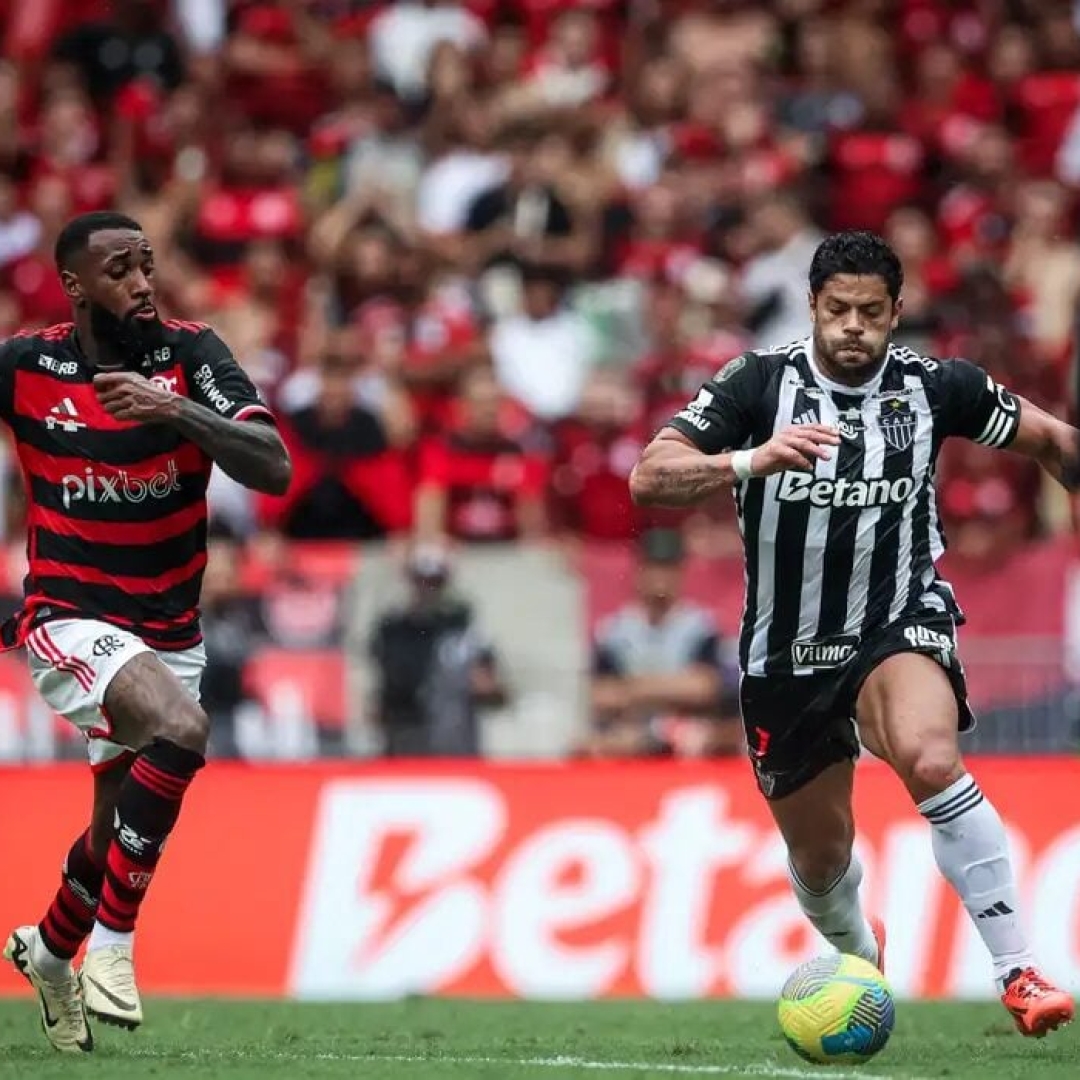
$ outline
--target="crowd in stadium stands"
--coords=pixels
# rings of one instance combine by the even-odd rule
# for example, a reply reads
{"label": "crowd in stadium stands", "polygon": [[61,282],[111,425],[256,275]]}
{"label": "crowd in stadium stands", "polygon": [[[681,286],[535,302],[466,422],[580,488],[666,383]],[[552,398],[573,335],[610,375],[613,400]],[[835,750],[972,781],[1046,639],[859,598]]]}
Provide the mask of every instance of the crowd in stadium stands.
{"label": "crowd in stadium stands", "polygon": [[[52,241],[71,212],[116,205],[141,220],[157,248],[157,283],[164,314],[212,323],[278,411],[295,463],[295,484],[286,498],[251,498],[219,476],[213,485],[216,528],[259,541],[415,537],[467,543],[551,540],[627,541],[652,525],[678,528],[694,554],[730,555],[739,543],[729,499],[691,515],[640,511],[631,505],[625,480],[644,442],[731,355],[807,334],[805,275],[815,243],[831,227],[879,229],[903,256],[906,274],[901,342],[936,355],[968,355],[1016,390],[1060,414],[1068,408],[1080,269],[1077,233],[1080,168],[1080,13],[1055,0],[205,0],[0,0],[0,334],[67,319],[68,305],[52,267]],[[985,561],[1063,522],[1034,465],[957,442],[941,455],[941,509],[959,557]],[[7,535],[20,536],[18,482],[11,468]]]}

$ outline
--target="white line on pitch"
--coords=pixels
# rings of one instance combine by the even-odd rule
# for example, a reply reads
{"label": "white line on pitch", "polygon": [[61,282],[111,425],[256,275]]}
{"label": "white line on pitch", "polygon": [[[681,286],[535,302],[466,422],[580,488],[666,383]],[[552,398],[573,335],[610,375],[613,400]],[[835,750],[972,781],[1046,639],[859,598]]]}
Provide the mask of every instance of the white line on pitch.
{"label": "white line on pitch", "polygon": [[818,1069],[759,1062],[740,1064],[700,1064],[642,1061],[603,1061],[570,1056],[535,1057],[518,1059],[494,1056],[354,1054],[327,1052],[306,1053],[277,1051],[253,1052],[239,1048],[235,1051],[220,1050],[208,1051],[191,1050],[174,1052],[142,1049],[119,1052],[118,1056],[198,1062],[208,1060],[223,1061],[234,1060],[300,1062],[323,1061],[327,1062],[468,1065],[499,1065],[517,1068],[576,1068],[584,1071],[609,1072],[648,1072],[691,1077],[721,1076],[771,1078],[778,1080],[920,1080],[914,1077],[837,1068]]}

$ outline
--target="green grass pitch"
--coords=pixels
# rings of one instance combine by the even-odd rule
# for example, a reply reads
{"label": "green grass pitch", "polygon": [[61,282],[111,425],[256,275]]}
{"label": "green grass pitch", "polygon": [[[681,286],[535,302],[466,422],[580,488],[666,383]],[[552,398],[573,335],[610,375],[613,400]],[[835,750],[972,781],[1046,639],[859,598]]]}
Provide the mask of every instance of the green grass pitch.
{"label": "green grass pitch", "polygon": [[667,1080],[725,1077],[927,1080],[936,1077],[1006,1080],[1025,1078],[1080,1078],[1080,1031],[1068,1027],[1041,1040],[1022,1040],[997,1004],[900,1003],[892,1042],[878,1057],[863,1067],[818,1068],[806,1065],[790,1052],[778,1034],[772,1005],[728,1002],[673,1004],[614,1002],[582,1004],[493,1003],[421,999],[392,1004],[310,1004],[153,999],[147,1003],[147,1023],[135,1034],[97,1026],[95,1053],[74,1059],[53,1053],[45,1043],[31,999],[0,1002],[0,1077],[15,1080],[70,1080],[74,1078],[216,1080],[357,1080]]}

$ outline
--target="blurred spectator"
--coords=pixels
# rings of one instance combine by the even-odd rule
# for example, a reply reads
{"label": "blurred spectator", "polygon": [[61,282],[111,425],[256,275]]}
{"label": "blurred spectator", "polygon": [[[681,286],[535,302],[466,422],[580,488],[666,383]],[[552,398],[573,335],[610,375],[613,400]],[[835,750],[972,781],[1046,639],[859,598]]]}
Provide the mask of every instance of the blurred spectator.
{"label": "blurred spectator", "polygon": [[731,689],[721,656],[721,638],[712,616],[680,597],[684,555],[682,543],[677,532],[655,529],[643,534],[635,583],[636,600],[600,625],[594,643],[592,691],[592,732],[582,752],[589,756],[614,757],[660,754],[693,757],[735,752],[741,744],[741,729],[731,710]]}
{"label": "blurred spectator", "polygon": [[595,13],[583,8],[570,8],[554,15],[547,27],[547,38],[544,44],[531,58],[520,90],[514,98],[512,108],[558,109],[579,107],[599,98],[608,87],[611,77],[603,56],[599,22]]}
{"label": "blurred spectator", "polygon": [[419,426],[428,433],[445,430],[452,422],[453,397],[463,375],[477,367],[489,364],[490,356],[485,335],[472,305],[467,282],[457,277],[442,278],[432,275],[425,295],[413,311],[412,323],[402,332],[407,334],[400,370],[401,377],[411,393]]}
{"label": "blurred spectator", "polygon": [[686,87],[685,72],[668,57],[659,56],[644,64],[637,79],[626,87],[627,107],[613,123],[605,125],[600,150],[622,186],[631,191],[651,186],[658,181],[672,147],[672,128],[683,110]]}
{"label": "blurred spectator", "polygon": [[545,133],[542,128],[519,123],[501,131],[495,145],[506,158],[507,167],[505,179],[477,195],[466,211],[465,234],[459,238],[457,258],[468,268],[477,271],[494,266],[517,267],[523,262],[544,263],[567,269],[585,269],[589,251],[581,222],[577,221],[571,208],[555,189],[543,169],[537,150]]}
{"label": "blurred spectator", "polygon": [[553,432],[554,450],[551,486],[554,527],[570,537],[591,541],[629,540],[637,534],[641,513],[631,502],[627,478],[648,440],[641,424],[641,403],[620,372],[608,368],[594,371],[585,385],[577,412],[556,425]]}
{"label": "blurred spectator", "polygon": [[38,218],[22,206],[17,187],[10,177],[0,174],[0,268],[31,253],[39,242],[42,226]]}
{"label": "blurred spectator", "polygon": [[446,237],[459,233],[465,228],[470,210],[478,196],[504,183],[507,173],[507,162],[493,150],[494,122],[490,105],[483,99],[474,99],[439,120],[439,124],[431,133],[430,145],[431,157],[421,178],[416,194],[416,217],[418,228],[431,237]]}
{"label": "blurred spectator", "polygon": [[927,148],[922,139],[903,130],[898,119],[902,100],[902,84],[894,67],[886,61],[885,66],[866,75],[867,83],[861,88],[862,118],[858,126],[832,133],[828,163],[830,170],[830,226],[835,229],[863,227],[881,231],[890,210],[898,204],[918,201],[924,190],[930,163]]}
{"label": "blurred spectator", "polygon": [[226,142],[220,174],[216,182],[208,185],[198,206],[192,237],[193,253],[202,264],[216,268],[232,268],[242,262],[248,244],[260,238],[297,243],[301,238],[304,216],[297,184],[298,147],[293,135],[282,129],[259,130],[245,126],[231,133]]}
{"label": "blurred spectator", "polygon": [[[701,260],[692,266],[680,283],[663,278],[652,283],[646,293],[644,322],[648,337],[646,352],[632,372],[644,402],[646,427],[651,434],[667,423],[717,370],[725,362],[750,347],[750,337],[739,329],[724,329],[723,305],[733,298],[728,276],[713,263]],[[690,302],[696,296],[713,302],[696,306]]]}
{"label": "blurred spectator", "polygon": [[478,709],[503,706],[508,698],[494,650],[477,630],[471,608],[450,591],[450,566],[444,551],[437,547],[418,547],[411,552],[407,565],[410,595],[404,606],[386,613],[375,628],[369,645],[379,679],[375,709],[376,720],[384,741],[383,752],[387,757],[477,756],[482,752],[478,727]]}
{"label": "blurred spectator", "polygon": [[1002,564],[1026,542],[1034,538],[1040,477],[1039,466],[1034,462],[1011,455],[1000,463],[974,443],[956,440],[947,446],[940,465],[939,508],[948,532],[950,556],[981,571]]}
{"label": "blurred spectator", "polygon": [[28,325],[38,326],[68,321],[70,317],[70,304],[55,269],[53,248],[60,229],[73,211],[70,187],[60,177],[46,177],[34,184],[30,197],[30,209],[40,226],[37,243],[33,250],[8,265],[7,276]]}
{"label": "blurred spectator", "polygon": [[208,539],[207,564],[202,587],[202,626],[207,659],[202,688],[201,702],[211,721],[211,739],[215,758],[241,756],[237,743],[236,725],[238,709],[250,703],[244,676],[248,662],[264,636],[257,598],[245,592],[242,585],[243,545],[229,533],[218,530]]}
{"label": "blurred spectator", "polygon": [[526,427],[522,412],[506,402],[489,370],[479,367],[464,377],[455,422],[446,434],[429,438],[421,448],[415,518],[417,534],[431,542],[447,537],[466,542],[506,542],[517,538],[534,539],[546,532],[545,495],[548,476],[548,463],[537,453],[527,449],[523,440],[515,434]]}
{"label": "blurred spectator", "polygon": [[294,538],[321,539],[345,538],[369,539],[400,531],[410,525],[410,495],[405,456],[392,442],[390,429],[377,412],[360,401],[354,362],[334,349],[324,355],[312,384],[313,399],[307,402],[301,389],[296,392],[297,404],[280,412],[279,423],[293,459],[293,481],[288,494],[280,498],[260,497],[262,523]]}
{"label": "blurred spectator", "polygon": [[903,296],[904,304],[902,320],[894,336],[895,342],[925,353],[932,353],[934,348],[934,334],[938,326],[942,297],[957,286],[957,272],[950,261],[941,255],[940,242],[934,224],[925,212],[917,207],[899,207],[890,214],[884,235],[900,258],[904,269]]}
{"label": "blurred spectator", "polygon": [[593,344],[585,320],[565,304],[564,276],[551,266],[529,263],[523,269],[522,312],[497,321],[491,333],[490,344],[495,373],[503,389],[524,408],[543,421],[555,421],[569,415],[578,403],[591,361]]}
{"label": "blurred spectator", "polygon": [[807,336],[810,332],[807,292],[807,277],[813,253],[823,236],[811,223],[794,192],[779,192],[762,198],[751,211],[750,223],[761,249],[747,263],[741,279],[741,288],[747,307],[747,322],[753,333],[754,348],[768,348]]}
{"label": "blurred spectator", "polygon": [[369,38],[377,71],[390,82],[401,97],[417,99],[422,97],[426,89],[430,55],[440,42],[449,41],[464,49],[474,49],[486,40],[484,24],[455,0],[399,0],[377,16],[371,26]]}
{"label": "blurred spectator", "polygon": [[[637,191],[627,207],[615,207],[607,226],[616,230],[612,248],[613,268],[618,275],[645,279],[665,276],[673,279],[693,260],[701,254],[704,242],[700,233],[696,233],[681,201],[679,188],[670,177]],[[625,236],[621,235],[619,219],[624,211],[629,214]]]}
{"label": "blurred spectator", "polygon": [[1051,181],[1031,181],[1023,185],[1017,194],[1015,220],[1003,269],[1004,277],[1021,309],[1028,313],[1033,338],[1048,356],[1059,356],[1069,343],[1080,293],[1080,251],[1075,242],[1066,238],[1071,210],[1069,197],[1061,186]]}
{"label": "blurred spectator", "polygon": [[109,22],[88,22],[77,26],[58,41],[54,54],[59,59],[72,64],[79,69],[86,86],[98,104],[108,107],[117,92],[137,79],[148,79],[153,85],[169,90],[176,89],[184,77],[182,54],[178,43],[166,25],[167,8],[156,0],[113,0],[110,5],[112,18]]}

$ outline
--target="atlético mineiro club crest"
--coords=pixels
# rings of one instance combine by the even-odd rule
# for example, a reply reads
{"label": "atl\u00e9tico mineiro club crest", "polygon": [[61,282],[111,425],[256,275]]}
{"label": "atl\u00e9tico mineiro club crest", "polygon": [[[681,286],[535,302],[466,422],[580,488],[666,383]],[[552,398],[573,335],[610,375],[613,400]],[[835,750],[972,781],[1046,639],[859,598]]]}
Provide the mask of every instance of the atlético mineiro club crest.
{"label": "atl\u00e9tico mineiro club crest", "polygon": [[880,427],[885,442],[889,448],[899,452],[905,451],[912,445],[916,429],[916,418],[908,401],[898,397],[888,397],[881,404]]}

